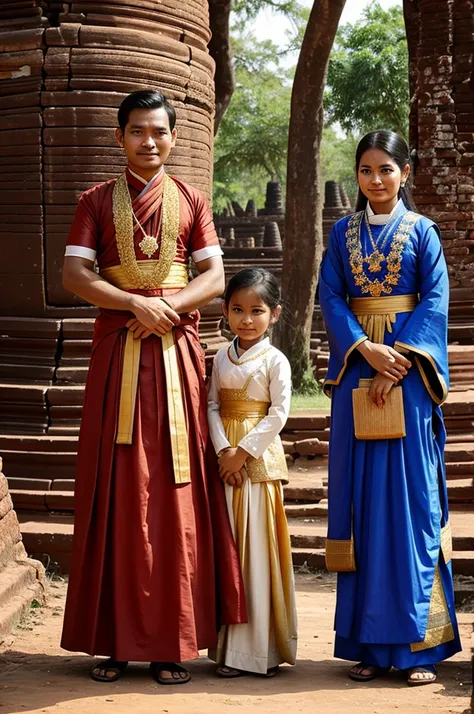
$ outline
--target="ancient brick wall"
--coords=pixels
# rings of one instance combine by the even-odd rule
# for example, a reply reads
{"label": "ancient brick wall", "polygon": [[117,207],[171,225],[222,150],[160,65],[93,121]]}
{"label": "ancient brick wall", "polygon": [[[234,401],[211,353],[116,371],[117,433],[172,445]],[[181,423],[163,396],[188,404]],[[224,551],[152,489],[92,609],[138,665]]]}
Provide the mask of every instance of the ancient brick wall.
{"label": "ancient brick wall", "polygon": [[213,78],[214,66],[206,47],[210,37],[207,2],[203,0],[106,0],[100,2],[41,2],[37,0],[9,1],[0,12],[0,162],[2,177],[0,243],[2,250],[0,269],[0,315],[45,316],[66,316],[78,301],[62,289],[60,275],[66,237],[80,192],[100,182],[117,176],[124,167],[123,151],[115,144],[116,109],[126,94],[137,89],[152,88],[164,90],[177,109],[179,141],[169,161],[169,172],[191,183],[209,196],[211,191],[214,93]]}
{"label": "ancient brick wall", "polygon": [[0,638],[9,632],[27,610],[33,600],[43,601],[45,592],[44,569],[40,563],[27,557],[22,541],[18,519],[13,507],[12,501],[9,493],[7,480],[1,472],[2,466],[2,460],[0,457]]}
{"label": "ancient brick wall", "polygon": [[472,289],[474,282],[474,92],[473,66],[474,44],[474,2],[470,0],[405,0],[404,6],[410,55],[411,112],[410,125],[410,141],[417,151],[415,185],[415,200],[421,211],[435,220],[441,228],[445,254],[449,269],[453,299],[458,300],[469,297],[466,289]]}

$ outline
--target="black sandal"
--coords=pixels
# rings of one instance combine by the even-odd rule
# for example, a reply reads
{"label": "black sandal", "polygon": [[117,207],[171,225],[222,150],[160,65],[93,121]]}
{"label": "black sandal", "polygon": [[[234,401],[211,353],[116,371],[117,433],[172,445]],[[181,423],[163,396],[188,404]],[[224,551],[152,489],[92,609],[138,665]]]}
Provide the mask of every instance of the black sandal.
{"label": "black sandal", "polygon": [[[91,676],[93,680],[100,682],[114,682],[119,679],[125,670],[128,664],[128,661],[117,661],[111,658],[110,658],[100,663],[96,664],[91,671]],[[95,670],[104,670],[106,673],[111,671],[115,673],[111,678],[106,675],[95,674]]]}
{"label": "black sandal", "polygon": [[[379,676],[388,673],[392,667],[380,667],[372,665],[368,665],[361,662],[352,667],[349,671],[349,676],[352,680],[360,682],[367,682],[372,680]],[[366,675],[359,673],[354,672],[355,669],[367,670],[371,670],[371,673]]]}
{"label": "black sandal", "polygon": [[279,673],[279,667],[278,665],[274,667],[268,669],[265,675],[262,675],[267,678],[271,678],[275,676]]}
{"label": "black sandal", "polygon": [[[421,666],[406,669],[407,681],[408,686],[421,686],[429,684],[436,682],[437,677],[436,668],[431,669]],[[417,679],[419,678],[411,679],[412,675],[416,673],[430,674],[432,676],[429,678],[425,678]]]}
{"label": "black sandal", "polygon": [[223,665],[219,667],[215,670],[215,675],[221,678],[226,678],[231,679],[245,676],[248,674],[247,672]]}
{"label": "black sandal", "polygon": [[[179,685],[188,683],[191,679],[191,676],[187,670],[178,664],[171,662],[152,662],[150,665],[150,669],[156,682],[162,685]],[[182,673],[186,674],[186,678],[178,677],[162,678],[159,673],[163,671],[169,672],[173,675],[176,673]]]}

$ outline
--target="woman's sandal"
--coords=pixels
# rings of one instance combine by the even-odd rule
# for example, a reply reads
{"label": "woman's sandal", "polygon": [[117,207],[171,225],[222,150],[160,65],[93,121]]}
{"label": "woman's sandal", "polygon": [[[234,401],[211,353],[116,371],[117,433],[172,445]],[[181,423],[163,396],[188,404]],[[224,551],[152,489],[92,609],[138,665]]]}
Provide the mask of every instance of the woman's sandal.
{"label": "woman's sandal", "polygon": [[[380,667],[372,665],[367,665],[362,662],[353,666],[349,671],[349,676],[352,680],[362,682],[367,682],[372,680],[379,676],[380,676],[389,672],[391,668],[389,667]],[[367,670],[371,673],[367,674],[362,674],[363,670]]]}
{"label": "woman's sandal", "polygon": [[266,674],[264,675],[263,676],[267,678],[271,678],[275,676],[279,673],[279,667],[278,665],[276,666],[271,668],[267,670]]}
{"label": "woman's sandal", "polygon": [[[215,672],[218,677],[231,679],[246,676],[253,673],[226,666],[220,666]],[[267,670],[267,672],[261,675],[256,676],[262,676],[266,678],[271,678],[278,674],[279,670],[279,666],[275,666]]]}
{"label": "woman's sandal", "polygon": [[[93,680],[100,682],[107,682],[109,683],[117,681],[121,676],[125,670],[128,664],[128,661],[117,661],[111,658],[110,658],[100,663],[96,664],[91,671],[91,676]],[[113,672],[113,676],[107,676],[107,672]],[[104,675],[99,673],[103,670]]]}
{"label": "woman's sandal", "polygon": [[[152,662],[150,665],[150,669],[155,680],[158,684],[165,685],[179,685],[188,683],[191,679],[191,676],[187,670],[178,664],[171,662]],[[165,678],[159,675],[162,672],[169,672],[173,676]],[[174,676],[175,675],[185,674],[187,677]]]}
{"label": "woman's sandal", "polygon": [[[429,669],[425,667],[414,667],[406,670],[407,680],[407,684],[410,686],[421,686],[434,683],[437,678],[436,669]],[[429,677],[424,676],[420,678],[416,677],[413,678],[413,674],[421,673],[424,675],[429,674]]]}
{"label": "woman's sandal", "polygon": [[218,677],[231,679],[246,676],[248,673],[245,671],[239,670],[231,667],[225,666],[219,666],[215,671],[215,673]]}

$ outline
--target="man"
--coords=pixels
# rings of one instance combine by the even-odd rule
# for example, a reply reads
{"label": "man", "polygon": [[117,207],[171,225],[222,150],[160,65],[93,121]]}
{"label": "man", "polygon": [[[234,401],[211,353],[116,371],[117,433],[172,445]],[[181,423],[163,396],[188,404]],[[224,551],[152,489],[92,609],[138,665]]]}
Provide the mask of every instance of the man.
{"label": "man", "polygon": [[[119,179],[100,184],[82,194],[70,232],[63,269],[63,286],[101,309],[96,321],[89,373],[86,387],[77,463],[75,534],[62,644],[63,648],[111,657],[93,668],[92,677],[100,682],[118,680],[130,660],[151,662],[152,674],[160,684],[182,684],[190,680],[190,674],[176,663],[196,658],[200,649],[215,646],[219,626],[247,620],[238,561],[226,512],[223,489],[218,477],[208,438],[203,353],[199,342],[197,309],[224,291],[224,275],[220,248],[208,206],[198,191],[164,173],[164,164],[177,139],[174,109],[159,91],[137,91],[128,96],[119,107],[116,139],[128,158],[127,170]],[[187,257],[192,256],[199,275],[188,284]],[[99,274],[93,269],[97,259]]]}

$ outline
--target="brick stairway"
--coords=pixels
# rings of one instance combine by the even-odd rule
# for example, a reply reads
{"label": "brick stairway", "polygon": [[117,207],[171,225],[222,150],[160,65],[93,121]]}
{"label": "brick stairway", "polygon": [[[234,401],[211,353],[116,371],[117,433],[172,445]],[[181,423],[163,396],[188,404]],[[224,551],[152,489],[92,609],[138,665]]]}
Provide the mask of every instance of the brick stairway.
{"label": "brick stairway", "polygon": [[[46,553],[66,573],[69,567],[73,526],[74,466],[77,447],[77,436],[52,436],[36,435],[24,436],[0,435],[0,451],[3,455],[9,480],[10,490],[18,514],[25,546],[30,554]],[[324,569],[324,544],[327,522],[327,457],[330,419],[327,411],[299,410],[292,413],[283,434],[283,441],[290,467],[290,484],[285,487],[286,510],[289,520],[295,564]],[[445,453],[454,542],[453,566],[455,573],[465,576],[474,576],[474,391],[451,393],[444,408],[449,441]]]}

